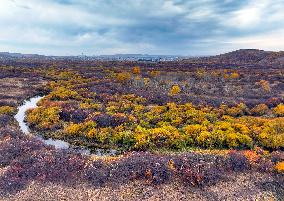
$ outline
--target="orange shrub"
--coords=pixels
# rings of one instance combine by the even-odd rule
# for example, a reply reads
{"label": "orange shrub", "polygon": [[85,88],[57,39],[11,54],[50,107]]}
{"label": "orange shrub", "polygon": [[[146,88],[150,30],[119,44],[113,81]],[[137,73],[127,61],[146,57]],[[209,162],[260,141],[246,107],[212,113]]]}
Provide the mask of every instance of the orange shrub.
{"label": "orange shrub", "polygon": [[136,66],[134,68],[133,66],[132,73],[135,74],[137,74],[135,75],[141,74],[141,71],[140,67]]}
{"label": "orange shrub", "polygon": [[237,72],[233,72],[231,75],[231,78],[234,79],[238,79],[240,77],[238,73]]}
{"label": "orange shrub", "polygon": [[248,150],[249,151],[245,151],[244,154],[249,161],[253,163],[257,162],[257,161],[260,157],[259,156],[256,152]]}
{"label": "orange shrub", "polygon": [[280,162],[277,162],[275,166],[275,170],[280,173],[284,173],[284,161]]}
{"label": "orange shrub", "polygon": [[269,110],[268,106],[265,104],[260,104],[251,109],[251,113],[255,115],[261,115],[259,116],[267,114]]}

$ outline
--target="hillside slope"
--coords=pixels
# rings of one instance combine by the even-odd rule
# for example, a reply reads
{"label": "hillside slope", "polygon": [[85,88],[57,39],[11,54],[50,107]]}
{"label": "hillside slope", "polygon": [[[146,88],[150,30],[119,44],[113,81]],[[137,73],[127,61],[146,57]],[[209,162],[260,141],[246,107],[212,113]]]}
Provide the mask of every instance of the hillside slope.
{"label": "hillside slope", "polygon": [[277,52],[268,51],[253,49],[240,49],[242,50],[238,50],[231,52],[214,56],[206,57],[200,57],[196,59],[188,59],[187,61],[203,62],[210,63],[231,64],[244,65],[248,64],[253,65],[284,65],[284,53],[283,51]]}

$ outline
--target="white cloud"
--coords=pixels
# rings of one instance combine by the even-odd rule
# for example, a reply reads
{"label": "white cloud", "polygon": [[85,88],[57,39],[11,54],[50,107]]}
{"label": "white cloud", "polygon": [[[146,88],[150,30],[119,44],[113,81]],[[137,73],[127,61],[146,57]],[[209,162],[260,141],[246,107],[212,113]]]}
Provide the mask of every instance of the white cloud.
{"label": "white cloud", "polygon": [[276,31],[273,31],[269,33],[265,33],[257,34],[253,36],[249,36],[239,37],[227,39],[224,43],[225,44],[231,46],[235,48],[247,48],[247,47],[266,50],[277,51],[283,50],[284,44],[284,29]]}
{"label": "white cloud", "polygon": [[168,15],[177,14],[181,14],[185,12],[184,8],[176,4],[173,1],[168,0],[164,1],[164,2],[161,7],[161,11],[165,12]]}
{"label": "white cloud", "polygon": [[243,29],[251,28],[255,27],[259,25],[262,19],[264,13],[264,9],[265,9],[270,5],[269,0],[260,0],[256,1],[252,0],[249,3],[239,10],[234,11],[229,14],[222,22],[223,25],[236,28]]}
{"label": "white cloud", "polygon": [[279,23],[283,25],[284,14],[283,9],[284,11],[284,2],[281,0],[260,0],[254,1],[256,0],[251,0],[240,9],[227,14],[220,19],[221,24],[226,27],[230,27],[242,30],[252,29],[256,29],[265,28],[272,25],[270,23]]}

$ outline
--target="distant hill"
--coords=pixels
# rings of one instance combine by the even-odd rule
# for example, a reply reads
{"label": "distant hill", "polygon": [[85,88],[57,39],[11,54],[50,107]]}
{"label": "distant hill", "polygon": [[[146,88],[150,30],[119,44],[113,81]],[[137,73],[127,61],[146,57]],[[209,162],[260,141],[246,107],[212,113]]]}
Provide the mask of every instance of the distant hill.
{"label": "distant hill", "polygon": [[7,58],[14,59],[29,58],[44,58],[47,56],[35,54],[28,54],[14,53],[4,52],[0,52],[0,58]]}
{"label": "distant hill", "polygon": [[275,67],[284,67],[284,51],[277,52],[260,50],[256,49],[241,49],[227,53],[214,56],[192,57],[187,57],[171,55],[159,55],[137,54],[120,54],[110,55],[88,56],[83,55],[77,56],[49,56],[34,54],[8,53],[10,52],[0,52],[0,63],[8,64],[13,63],[39,62],[62,61],[72,61],[81,62],[88,61],[92,62],[101,61],[131,62],[175,62],[174,66],[175,65],[192,66],[198,67],[202,63],[209,67],[222,67],[247,66],[252,66]]}
{"label": "distant hill", "polygon": [[159,55],[137,54],[120,54],[110,55],[88,56],[83,55],[75,56],[49,56],[34,54],[8,53],[10,52],[0,52],[0,60],[76,60],[83,61],[81,60],[94,61],[98,61],[96,60],[103,61],[150,61],[154,62],[165,61],[174,61],[183,58],[183,57],[176,55]]}
{"label": "distant hill", "polygon": [[197,59],[188,59],[187,61],[203,62],[210,63],[234,64],[241,65],[249,64],[270,65],[284,65],[284,51],[277,52],[260,50],[256,49],[241,49],[235,51],[215,56],[205,57],[200,57]]}

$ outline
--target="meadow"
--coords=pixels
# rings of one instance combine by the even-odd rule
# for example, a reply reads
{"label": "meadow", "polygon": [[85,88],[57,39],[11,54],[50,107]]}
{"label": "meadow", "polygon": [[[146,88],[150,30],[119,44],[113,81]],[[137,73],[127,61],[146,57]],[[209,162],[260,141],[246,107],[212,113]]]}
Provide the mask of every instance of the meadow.
{"label": "meadow", "polygon": [[[222,185],[226,182],[236,180],[233,184],[247,199],[254,195],[240,190],[240,179],[246,178],[248,182],[258,181],[254,184],[250,183],[250,192],[265,192],[278,199],[283,195],[284,154],[283,156],[284,140],[283,67],[266,69],[262,67],[250,69],[246,66],[228,66],[215,67],[216,64],[208,64],[184,61],[180,62],[151,63],[135,62],[52,62],[41,61],[31,67],[29,63],[1,67],[0,92],[0,154],[0,194],[3,198],[8,195],[16,195],[34,182],[49,188],[50,183],[66,186],[75,186],[79,183],[98,189],[106,188],[111,191],[117,189],[114,185],[122,189],[137,182],[127,196],[137,198],[142,195],[136,192],[137,188],[177,185],[188,190],[193,188],[202,189]],[[17,107],[25,100],[38,95],[45,96],[38,104],[37,108],[28,111],[26,119],[34,135],[67,141],[74,146],[87,148],[95,153],[96,149],[107,150],[116,150],[116,156],[105,156],[83,155],[73,150],[59,150],[36,139],[31,135],[23,135],[13,117],[17,111]],[[206,192],[200,194],[205,197],[211,193],[217,199],[222,199],[217,196],[234,196],[220,192],[228,187],[219,187],[218,194]],[[116,195],[126,193],[121,189]]]}

